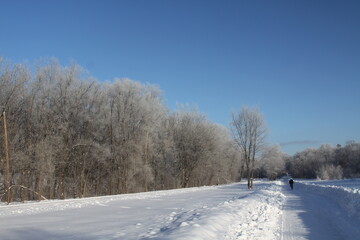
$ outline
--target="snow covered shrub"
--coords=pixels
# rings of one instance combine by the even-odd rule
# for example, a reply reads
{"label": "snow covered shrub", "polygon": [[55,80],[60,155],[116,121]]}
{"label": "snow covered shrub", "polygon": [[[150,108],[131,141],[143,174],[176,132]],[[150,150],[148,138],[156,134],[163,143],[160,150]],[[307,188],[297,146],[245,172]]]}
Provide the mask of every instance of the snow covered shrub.
{"label": "snow covered shrub", "polygon": [[320,167],[319,171],[317,171],[317,178],[321,179],[322,180],[341,179],[343,178],[343,170],[341,166],[336,166],[332,164],[327,164]]}

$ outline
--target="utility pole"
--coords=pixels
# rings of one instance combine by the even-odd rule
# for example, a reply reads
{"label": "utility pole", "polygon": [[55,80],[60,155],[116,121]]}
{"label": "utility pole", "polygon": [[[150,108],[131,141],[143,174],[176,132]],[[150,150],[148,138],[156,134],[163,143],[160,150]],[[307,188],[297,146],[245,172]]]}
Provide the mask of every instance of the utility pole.
{"label": "utility pole", "polygon": [[6,181],[7,199],[7,200],[8,205],[11,201],[11,197],[10,178],[10,162],[8,144],[7,128],[6,121],[6,116],[5,109],[2,114],[4,126],[4,142],[5,152],[6,162],[5,169]]}

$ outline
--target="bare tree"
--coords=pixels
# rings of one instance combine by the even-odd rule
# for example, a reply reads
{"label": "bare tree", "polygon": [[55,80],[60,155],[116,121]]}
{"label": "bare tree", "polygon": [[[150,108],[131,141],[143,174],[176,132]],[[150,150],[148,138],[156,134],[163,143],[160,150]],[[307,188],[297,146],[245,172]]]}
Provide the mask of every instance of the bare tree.
{"label": "bare tree", "polygon": [[253,186],[253,176],[256,156],[260,151],[263,147],[267,131],[267,128],[262,115],[257,108],[242,107],[238,113],[232,113],[231,131],[238,146],[241,150],[244,157],[244,161],[246,168],[248,183],[248,187],[250,190]]}

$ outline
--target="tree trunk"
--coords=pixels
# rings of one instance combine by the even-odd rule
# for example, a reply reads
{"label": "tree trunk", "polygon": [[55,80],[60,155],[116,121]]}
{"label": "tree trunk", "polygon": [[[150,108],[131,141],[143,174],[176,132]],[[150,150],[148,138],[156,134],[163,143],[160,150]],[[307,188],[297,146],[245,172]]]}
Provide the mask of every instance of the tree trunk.
{"label": "tree trunk", "polygon": [[41,171],[40,169],[38,180],[38,201],[41,201],[42,199],[42,180]]}
{"label": "tree trunk", "polygon": [[249,167],[247,170],[247,175],[248,185],[247,183],[248,189],[250,189],[252,188],[251,174],[251,170]]}
{"label": "tree trunk", "polygon": [[11,201],[11,188],[10,165],[9,148],[7,131],[6,116],[6,114],[4,110],[2,118],[3,116],[4,132],[4,145],[6,161],[5,174],[6,180],[7,198],[7,203],[9,204]]}
{"label": "tree trunk", "polygon": [[60,199],[64,200],[65,198],[65,182],[64,184],[65,178],[63,170],[61,173],[60,182]]}
{"label": "tree trunk", "polygon": [[242,162],[241,167],[239,169],[239,181],[241,182],[242,181],[242,177],[244,172],[245,164],[246,163]]}

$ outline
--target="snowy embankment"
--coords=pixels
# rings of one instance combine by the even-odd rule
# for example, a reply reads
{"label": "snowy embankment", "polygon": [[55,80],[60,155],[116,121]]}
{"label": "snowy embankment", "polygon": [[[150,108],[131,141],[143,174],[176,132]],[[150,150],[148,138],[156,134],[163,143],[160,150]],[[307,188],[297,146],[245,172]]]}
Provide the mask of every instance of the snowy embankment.
{"label": "snowy embankment", "polygon": [[0,225],[0,239],[39,239],[39,235],[44,239],[152,239],[224,239],[228,240],[241,239],[265,239],[272,240],[279,239],[281,232],[281,224],[282,204],[286,200],[281,190],[281,182],[257,181],[253,190],[248,190],[245,183],[240,183],[222,186],[204,187],[111,196],[80,199],[58,200],[6,205],[0,205],[0,221],[7,223]]}
{"label": "snowy embankment", "polygon": [[62,211],[74,209],[78,209],[85,208],[92,206],[107,206],[109,203],[118,201],[137,200],[139,201],[144,200],[155,199],[160,197],[182,195],[180,194],[189,193],[203,191],[210,187],[202,187],[200,188],[195,188],[179,189],[159,191],[138,193],[130,194],[114,195],[97,197],[85,198],[72,199],[60,200],[48,200],[37,202],[32,201],[23,203],[14,202],[7,206],[5,203],[0,203],[0,217],[12,215],[30,215],[42,213]]}
{"label": "snowy embankment", "polygon": [[360,180],[352,180],[318,181],[309,181],[303,180],[305,181],[297,181],[297,188],[318,194],[326,197],[331,199],[335,202],[350,216],[354,216],[360,218]]}
{"label": "snowy embankment", "polygon": [[195,213],[185,221],[177,224],[173,227],[181,226],[181,229],[177,229],[177,233],[172,235],[172,239],[225,239],[229,240],[242,239],[264,239],[265,235],[267,240],[278,239],[281,234],[281,210],[285,197],[280,190],[280,183],[275,185],[263,182],[263,184],[255,185],[256,190],[250,190],[248,195],[232,200],[226,201],[218,205],[208,209],[205,214]]}

